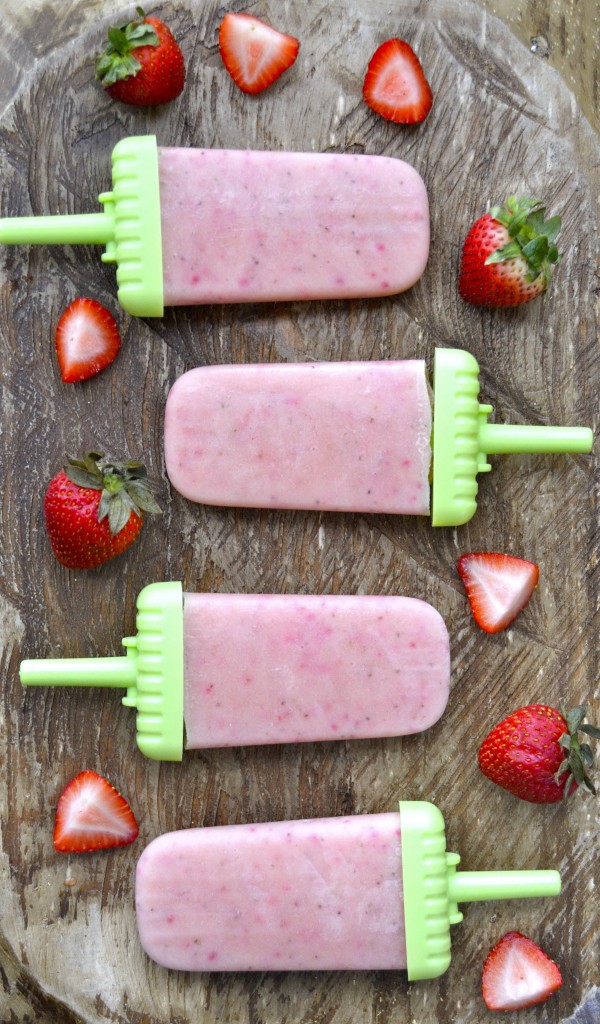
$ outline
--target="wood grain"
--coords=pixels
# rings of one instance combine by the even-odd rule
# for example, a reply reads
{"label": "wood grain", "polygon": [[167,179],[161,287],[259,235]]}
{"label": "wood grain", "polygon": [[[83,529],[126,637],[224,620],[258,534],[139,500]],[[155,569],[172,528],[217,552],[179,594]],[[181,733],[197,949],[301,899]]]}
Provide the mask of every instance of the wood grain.
{"label": "wood grain", "polygon": [[[569,89],[574,85],[590,118],[597,108],[597,17],[593,4],[578,4],[578,27],[570,22],[571,0],[563,0],[545,17],[546,4],[430,2],[257,2],[245,7],[302,40],[298,64],[261,98],[239,93],[222,68],[216,39],[223,5],[185,0],[168,11],[189,67],[185,93],[169,107],[145,113],[114,104],[94,82],[91,60],[107,25],[129,11],[115,2],[28,3],[15,9],[4,0],[6,23],[0,46],[0,205],[3,215],[95,209],[95,196],[107,187],[110,149],[121,136],[155,131],[161,144],[382,153],[407,159],[423,173],[432,201],[431,259],[422,281],[402,297],[376,301],[178,309],[159,321],[133,321],[117,310],[113,273],[91,248],[9,249],[0,256],[1,505],[0,606],[3,711],[0,732],[0,1019],[17,1024],[191,1022],[241,1024],[480,1024],[486,1014],[479,992],[482,957],[503,932],[516,927],[539,941],[562,966],[566,985],[551,1002],[518,1017],[528,1024],[596,1021],[598,979],[598,814],[595,802],[578,797],[566,808],[522,805],[484,781],[475,766],[477,744],[499,717],[528,700],[590,702],[598,713],[598,466],[592,456],[495,458],[493,474],[481,480],[479,513],[458,530],[436,530],[420,519],[203,508],[169,491],[162,457],[162,414],[168,389],[184,369],[224,362],[423,357],[430,361],[436,345],[463,345],[481,362],[482,396],[493,404],[497,421],[598,425],[597,136]],[[454,935],[453,967],[439,982],[408,985],[403,973],[195,976],[164,971],[145,959],[138,942],[133,907],[134,864],[144,845],[163,831],[191,826],[388,810],[400,798],[431,798],[447,817],[449,842],[469,869],[545,866],[562,870],[565,892],[555,901],[469,907]],[[131,714],[110,691],[22,691],[17,674],[21,657],[120,654],[120,638],[133,631],[135,599],[142,586],[157,579],[182,579],[186,590],[413,594],[434,603],[449,624],[453,657],[452,697],[444,719],[424,736],[399,740],[197,752],[178,765],[150,763],[136,751]],[[68,572],[53,559],[43,527],[40,493],[67,453],[97,446],[116,455],[142,456],[159,487],[164,515],[146,528],[133,551],[92,574]],[[563,219],[563,257],[551,294],[519,310],[496,313],[464,306],[455,291],[461,243],[470,222],[489,202],[521,189],[540,195]],[[130,848],[101,855],[60,858],[52,848],[53,809],[66,780],[86,766],[107,775],[129,798],[140,820],[141,838]],[[494,638],[481,633],[471,619],[454,565],[463,550],[488,548],[518,553],[539,563],[542,583],[513,629]],[[394,33],[411,39],[429,73],[436,103],[425,125],[406,131],[376,118],[359,100],[364,66],[377,44]],[[110,369],[78,387],[62,385],[53,352],[52,329],[65,305],[79,293],[95,296],[119,316],[124,350]],[[542,28],[553,46],[547,62],[523,45]],[[493,12],[505,15],[516,35]]]}

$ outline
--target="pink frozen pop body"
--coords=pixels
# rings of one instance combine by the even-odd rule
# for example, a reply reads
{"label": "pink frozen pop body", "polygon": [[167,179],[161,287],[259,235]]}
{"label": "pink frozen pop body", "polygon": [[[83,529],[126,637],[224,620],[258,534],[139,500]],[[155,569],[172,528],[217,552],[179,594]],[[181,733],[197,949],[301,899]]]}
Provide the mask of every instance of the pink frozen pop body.
{"label": "pink frozen pop body", "polygon": [[187,748],[192,748],[406,735],[426,730],[440,718],[448,699],[450,663],[447,629],[439,613],[425,602],[406,597],[356,596],[185,594],[184,599],[184,701]]}
{"label": "pink frozen pop body", "polygon": [[175,383],[168,397],[165,416],[165,461],[172,486],[192,500],[218,505],[429,514],[432,413],[423,360],[406,361],[279,364],[204,367],[187,372]]}
{"label": "pink frozen pop body", "polygon": [[161,836],[146,848],[138,864],[136,886],[137,919],[142,944],[151,957],[166,967],[195,971],[262,970],[335,970],[406,967],[399,817],[397,813],[186,830]]}
{"label": "pink frozen pop body", "polygon": [[429,246],[429,221],[427,197],[422,179],[412,167],[397,159],[378,156],[163,148],[158,150],[163,256],[164,304],[226,303],[378,296],[401,292],[415,283],[426,268]]}

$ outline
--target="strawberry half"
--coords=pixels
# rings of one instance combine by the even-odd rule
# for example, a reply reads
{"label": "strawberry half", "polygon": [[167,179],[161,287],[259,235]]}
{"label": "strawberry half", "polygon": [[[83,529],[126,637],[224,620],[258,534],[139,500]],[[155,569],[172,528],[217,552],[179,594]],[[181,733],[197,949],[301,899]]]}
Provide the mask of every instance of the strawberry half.
{"label": "strawberry half", "polygon": [[116,357],[120,349],[121,341],[117,324],[112,315],[97,301],[87,298],[76,298],[66,309],[61,316],[56,329],[55,342],[59,366],[63,382],[71,383],[84,380],[106,368]]}
{"label": "strawberry half", "polygon": [[486,777],[518,798],[534,803],[555,803],[573,794],[578,787],[594,795],[595,789],[587,770],[593,766],[594,758],[590,745],[577,739],[580,731],[591,737],[600,738],[600,730],[584,721],[587,711],[586,705],[580,705],[565,713],[546,705],[532,704],[518,709],[498,724],[483,741],[478,754],[479,768]]}
{"label": "strawberry half", "polygon": [[108,32],[108,45],[96,63],[96,76],[114,100],[137,106],[152,106],[170,102],[182,92],[185,81],[185,66],[180,48],[171,31],[162,20],[152,17],[145,17],[142,7],[137,7],[138,20],[110,28]]}
{"label": "strawberry half", "polygon": [[457,569],[463,581],[475,620],[482,629],[489,633],[496,633],[504,629],[513,622],[529,601],[539,580],[539,567],[526,560],[500,553],[473,552],[462,555],[458,562]]}
{"label": "strawberry half", "polygon": [[219,45],[221,56],[226,68],[236,84],[244,91],[251,94],[259,93],[269,86],[277,79],[295,62],[299,51],[299,42],[296,38],[280,32],[251,15],[229,13],[223,18],[219,33]]}
{"label": "strawberry half", "polygon": [[459,293],[464,300],[473,304],[497,307],[507,307],[520,305],[533,299],[546,290],[551,278],[552,266],[561,259],[555,241],[561,226],[561,219],[557,215],[544,222],[545,208],[539,201],[525,197],[510,196],[503,207],[495,206],[475,223],[468,233],[463,247],[459,283]]}
{"label": "strawberry half", "polygon": [[49,482],[44,499],[45,524],[53,551],[59,562],[71,569],[94,569],[124,551],[135,541],[142,527],[145,512],[158,513],[160,509],[152,494],[144,466],[138,462],[103,461],[101,453],[93,452],[81,459],[69,459],[67,465]]}
{"label": "strawberry half", "polygon": [[562,986],[563,980],[560,970],[555,962],[551,960],[535,942],[518,932],[514,931],[506,934],[491,951],[485,961],[482,974],[482,995],[488,1009],[496,1011],[509,1011],[533,1006],[545,1001]]}
{"label": "strawberry half", "polygon": [[385,42],[376,50],[369,63],[363,85],[363,97],[368,106],[381,116],[396,123],[413,124],[422,122],[430,111],[433,99],[432,92],[419,60],[409,44],[402,40],[394,38]]}
{"label": "strawberry half", "polygon": [[139,829],[134,815],[128,803],[108,781],[94,771],[86,770],[77,775],[65,788],[58,801],[54,833],[54,848],[61,853],[86,852],[130,844],[137,838]]}

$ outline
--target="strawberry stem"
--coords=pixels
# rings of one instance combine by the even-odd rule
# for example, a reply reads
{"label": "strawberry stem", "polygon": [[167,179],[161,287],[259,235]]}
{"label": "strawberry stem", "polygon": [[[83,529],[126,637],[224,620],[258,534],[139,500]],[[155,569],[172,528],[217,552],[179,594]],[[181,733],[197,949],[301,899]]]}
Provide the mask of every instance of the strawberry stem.
{"label": "strawberry stem", "polygon": [[144,21],[145,16],[142,8],[137,6],[136,11],[142,20],[132,22],[118,26],[110,27],[108,31],[108,44],[96,63],[96,78],[106,87],[114,84],[119,81],[135,76],[141,68],[141,64],[133,54],[134,49],[144,46],[159,46],[158,36],[153,26]]}
{"label": "strawberry stem", "polygon": [[538,200],[522,197],[510,196],[503,207],[496,206],[491,208],[490,216],[506,228],[511,241],[493,252],[485,261],[486,265],[503,262],[520,257],[524,259],[528,267],[527,280],[534,281],[543,273],[546,285],[550,282],[552,265],[560,261],[560,254],[554,242],[561,228],[561,219],[558,215],[544,221],[545,206]]}
{"label": "strawberry stem", "polygon": [[113,537],[126,526],[132,512],[142,519],[144,512],[156,514],[162,512],[153,495],[150,483],[146,480],[146,470],[142,463],[135,461],[122,463],[117,461],[101,462],[104,456],[97,452],[93,452],[79,459],[69,459],[64,471],[67,477],[74,483],[81,487],[94,489],[102,492],[98,509],[98,521],[108,518],[109,529]]}
{"label": "strawberry stem", "polygon": [[596,789],[586,769],[594,766],[594,754],[588,743],[580,743],[577,735],[579,731],[600,740],[600,729],[584,722],[588,710],[587,705],[579,705],[567,712],[560,708],[568,730],[560,736],[558,743],[567,752],[555,775],[555,779],[558,784],[565,777],[563,794],[566,799],[571,792],[573,780],[580,787],[592,795],[596,795]]}

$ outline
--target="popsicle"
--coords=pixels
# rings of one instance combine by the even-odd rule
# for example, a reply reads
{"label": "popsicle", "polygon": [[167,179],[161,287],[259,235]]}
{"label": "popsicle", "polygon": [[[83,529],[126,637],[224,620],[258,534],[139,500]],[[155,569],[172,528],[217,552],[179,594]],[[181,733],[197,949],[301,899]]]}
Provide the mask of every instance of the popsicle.
{"label": "popsicle", "polygon": [[296,821],[195,828],[158,836],[143,850],[136,871],[136,909],[139,938],[146,953],[163,967],[195,971],[242,971],[407,969],[409,980],[435,978],[445,972],[451,960],[450,926],[463,920],[457,903],[482,900],[557,895],[562,887],[559,873],[551,870],[457,872],[460,856],[446,852],[445,822],[440,811],[429,802],[401,801],[398,812]]}
{"label": "popsicle", "polygon": [[515,452],[590,452],[593,441],[592,431],[584,427],[515,426],[487,423],[493,407],[479,403],[479,366],[471,354],[459,349],[436,349],[433,397],[429,387],[424,360],[210,366],[189,370],[174,383],[166,402],[164,435],[166,469],[173,487],[191,501],[216,505],[429,515],[434,526],[456,526],[469,521],[477,509],[477,474],[491,469],[486,455]]}
{"label": "popsicle", "polygon": [[137,744],[147,757],[181,761],[185,734],[187,749],[408,735],[428,729],[440,718],[448,701],[450,674],[449,636],[443,619],[431,605],[414,598],[398,596],[183,594],[180,582],[166,582],[145,586],[137,601],[137,637],[125,639],[126,656],[93,659],[32,659],[21,662],[20,675],[22,684],[125,687],[124,705],[137,708]]}
{"label": "popsicle", "polygon": [[93,243],[107,246],[101,260],[117,264],[118,297],[123,308],[136,316],[162,316],[165,305],[250,302],[384,296],[400,292],[412,286],[424,272],[429,250],[429,210],[425,186],[415,168],[396,158],[358,154],[325,154],[157,147],[154,135],[121,139],[112,153],[112,191],[99,195],[103,213],[48,217],[26,217],[0,220],[1,243]]}

